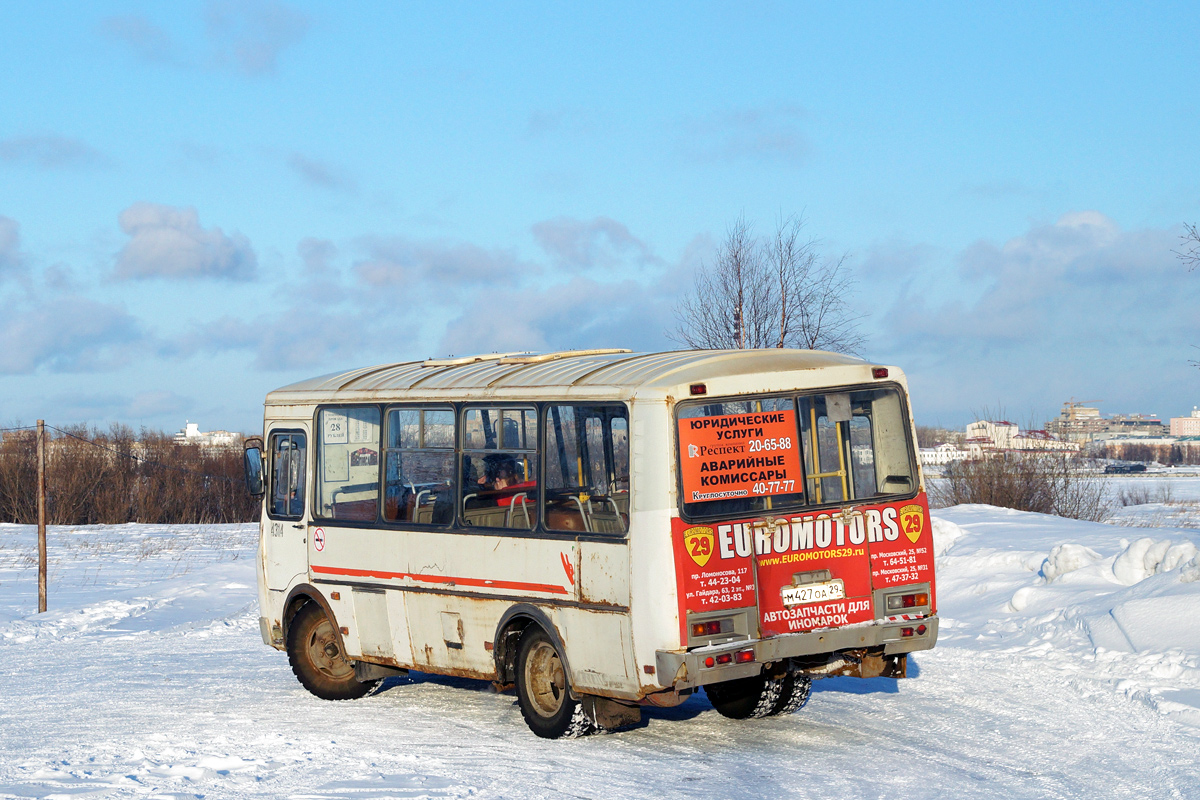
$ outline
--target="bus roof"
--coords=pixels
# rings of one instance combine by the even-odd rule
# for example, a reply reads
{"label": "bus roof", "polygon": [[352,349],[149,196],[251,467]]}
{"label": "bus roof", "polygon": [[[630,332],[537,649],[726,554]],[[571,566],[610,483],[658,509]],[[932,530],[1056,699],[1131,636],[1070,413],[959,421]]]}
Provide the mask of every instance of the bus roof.
{"label": "bus roof", "polygon": [[591,350],[548,353],[501,353],[380,365],[326,375],[294,383],[267,394],[266,405],[326,402],[337,399],[358,400],[421,397],[544,395],[557,389],[564,395],[629,397],[645,390],[652,394],[700,381],[751,375],[842,368],[850,379],[871,379],[870,363],[854,357],[830,352],[787,349],[757,349],[749,350],[698,350],[635,354],[626,350]]}

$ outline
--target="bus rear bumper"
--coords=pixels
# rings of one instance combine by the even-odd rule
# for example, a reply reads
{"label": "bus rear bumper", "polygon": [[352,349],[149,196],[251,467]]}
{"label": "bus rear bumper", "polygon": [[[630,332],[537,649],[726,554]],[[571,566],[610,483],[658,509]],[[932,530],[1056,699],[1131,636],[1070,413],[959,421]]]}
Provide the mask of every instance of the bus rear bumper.
{"label": "bus rear bumper", "polygon": [[928,616],[913,620],[879,621],[868,625],[781,635],[765,639],[733,641],[701,647],[688,651],[656,651],[656,672],[665,687],[681,690],[760,674],[766,666],[791,659],[793,669],[815,677],[838,675],[904,677],[907,653],[934,648],[938,631],[938,616]]}

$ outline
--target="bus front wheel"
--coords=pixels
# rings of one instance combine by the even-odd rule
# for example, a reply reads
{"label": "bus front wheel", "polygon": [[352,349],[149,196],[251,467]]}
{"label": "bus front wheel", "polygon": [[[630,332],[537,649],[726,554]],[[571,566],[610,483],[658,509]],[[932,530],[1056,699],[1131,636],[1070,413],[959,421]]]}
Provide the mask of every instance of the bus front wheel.
{"label": "bus front wheel", "polygon": [[344,654],[332,622],[317,603],[309,601],[302,606],[289,624],[286,647],[293,673],[304,687],[317,697],[328,700],[346,700],[359,698],[371,691],[379,681],[359,682],[355,676],[354,665]]}
{"label": "bus front wheel", "polygon": [[516,680],[519,707],[527,724],[535,735],[546,739],[571,738],[590,733],[594,727],[585,714],[579,702],[571,697],[566,671],[559,652],[546,632],[536,625],[530,625],[520,639],[517,661]]}

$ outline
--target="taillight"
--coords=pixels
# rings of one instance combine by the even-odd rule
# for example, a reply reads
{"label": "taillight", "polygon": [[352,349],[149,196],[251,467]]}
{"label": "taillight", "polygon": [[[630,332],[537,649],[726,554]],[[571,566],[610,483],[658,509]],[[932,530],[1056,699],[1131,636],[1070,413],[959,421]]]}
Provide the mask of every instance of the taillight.
{"label": "taillight", "polygon": [[923,635],[927,632],[927,627],[923,624],[918,626],[916,630],[918,635]]}
{"label": "taillight", "polygon": [[712,620],[694,623],[691,626],[691,633],[693,637],[711,636],[726,633],[732,632],[734,628],[733,619],[729,618]]}
{"label": "taillight", "polygon": [[884,367],[876,367],[872,369],[872,374],[875,379],[887,378],[889,374],[888,368]]}
{"label": "taillight", "polygon": [[755,658],[755,653],[752,647],[735,653],[728,652],[706,657],[704,663],[705,668],[710,668],[720,665],[728,665],[734,663],[741,664],[754,662]]}
{"label": "taillight", "polygon": [[905,638],[912,637],[914,633],[914,629],[910,627],[901,628],[901,636]]}
{"label": "taillight", "polygon": [[921,607],[929,605],[929,595],[926,593],[912,593],[914,594],[894,595],[887,597],[887,607],[889,611],[907,608]]}

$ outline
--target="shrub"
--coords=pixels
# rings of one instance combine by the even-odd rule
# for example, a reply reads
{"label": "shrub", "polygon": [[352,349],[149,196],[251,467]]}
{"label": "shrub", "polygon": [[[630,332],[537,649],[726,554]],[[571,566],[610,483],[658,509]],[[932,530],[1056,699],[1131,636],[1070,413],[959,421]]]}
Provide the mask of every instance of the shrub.
{"label": "shrub", "polygon": [[[47,430],[47,519],[50,524],[191,523],[219,523],[258,520],[259,501],[245,492],[241,450],[210,448],[175,442],[170,435],[143,430],[139,438],[126,426],[114,425],[107,433],[77,425],[52,436]],[[9,433],[0,444],[0,522],[36,523],[36,438],[31,431]]]}
{"label": "shrub", "polygon": [[936,506],[946,506],[967,503],[978,503],[1092,521],[1102,521],[1107,515],[1110,505],[1104,482],[1098,475],[1085,471],[1078,460],[1066,455],[1047,453],[1006,453],[992,458],[956,463],[942,480],[933,485],[930,497]]}

